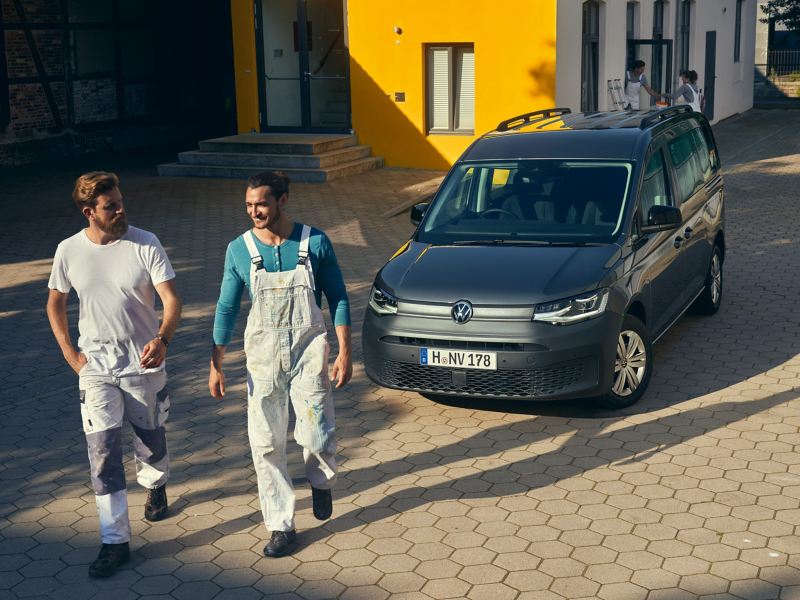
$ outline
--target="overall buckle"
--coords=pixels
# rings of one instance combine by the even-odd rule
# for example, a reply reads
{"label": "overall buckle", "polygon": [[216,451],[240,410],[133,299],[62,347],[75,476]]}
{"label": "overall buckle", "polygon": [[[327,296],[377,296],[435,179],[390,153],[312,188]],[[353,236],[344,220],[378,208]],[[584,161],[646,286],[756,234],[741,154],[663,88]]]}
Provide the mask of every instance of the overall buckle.
{"label": "overall buckle", "polygon": [[264,268],[263,267],[263,258],[260,256],[256,257],[251,257],[251,262],[254,266],[256,270]]}

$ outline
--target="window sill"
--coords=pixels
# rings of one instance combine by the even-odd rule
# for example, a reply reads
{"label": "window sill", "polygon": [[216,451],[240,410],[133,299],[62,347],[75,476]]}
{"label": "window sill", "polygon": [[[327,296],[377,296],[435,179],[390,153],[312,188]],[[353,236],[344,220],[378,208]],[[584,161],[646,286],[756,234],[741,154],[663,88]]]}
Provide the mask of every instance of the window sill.
{"label": "window sill", "polygon": [[426,134],[429,136],[439,135],[444,136],[475,136],[474,130],[431,130]]}

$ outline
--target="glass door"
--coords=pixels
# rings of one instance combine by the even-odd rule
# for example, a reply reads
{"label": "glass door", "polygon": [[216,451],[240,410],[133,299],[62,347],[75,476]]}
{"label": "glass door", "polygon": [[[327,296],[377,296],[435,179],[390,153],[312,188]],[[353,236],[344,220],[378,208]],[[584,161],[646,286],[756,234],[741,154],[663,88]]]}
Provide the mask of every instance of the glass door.
{"label": "glass door", "polygon": [[343,0],[261,0],[256,4],[257,48],[258,52],[261,131],[333,132],[350,131],[349,74],[349,63],[345,37]]}
{"label": "glass door", "polygon": [[[660,39],[651,40],[630,39],[627,46],[627,61],[629,66],[636,60],[643,60],[645,64],[645,74],[651,87],[654,91],[666,94],[672,92],[672,40],[664,40]],[[654,106],[657,99],[651,96],[642,89],[640,100],[640,107]]]}
{"label": "glass door", "polygon": [[308,88],[311,127],[316,128],[350,129],[349,81],[348,74],[349,65],[347,49],[345,43],[343,4],[342,0],[305,0],[307,20],[309,24],[310,41],[308,51],[308,68],[306,73]]}

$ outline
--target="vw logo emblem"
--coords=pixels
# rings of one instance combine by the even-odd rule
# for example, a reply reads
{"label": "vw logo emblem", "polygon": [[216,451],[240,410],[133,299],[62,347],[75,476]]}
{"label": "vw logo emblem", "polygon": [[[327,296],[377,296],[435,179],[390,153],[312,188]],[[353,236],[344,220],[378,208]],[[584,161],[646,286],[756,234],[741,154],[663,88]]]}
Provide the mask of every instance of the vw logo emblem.
{"label": "vw logo emblem", "polygon": [[453,319],[456,323],[460,323],[462,324],[467,322],[472,318],[473,310],[471,303],[465,300],[460,300],[453,307],[451,313]]}

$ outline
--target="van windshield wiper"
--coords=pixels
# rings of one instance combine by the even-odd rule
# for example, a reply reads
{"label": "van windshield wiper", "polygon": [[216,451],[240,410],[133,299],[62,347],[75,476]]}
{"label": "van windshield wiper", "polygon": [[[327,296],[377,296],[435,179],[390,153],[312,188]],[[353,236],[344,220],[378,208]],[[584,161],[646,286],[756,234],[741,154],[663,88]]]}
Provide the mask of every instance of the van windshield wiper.
{"label": "van windshield wiper", "polygon": [[521,245],[544,246],[562,246],[566,247],[585,246],[599,246],[603,244],[581,241],[555,241],[535,240],[513,239],[497,239],[493,240],[460,240],[452,242],[447,245],[456,246],[480,246],[503,245]]}
{"label": "van windshield wiper", "polygon": [[493,240],[460,240],[449,243],[448,245],[457,246],[509,245],[535,245],[540,246],[549,245],[549,242],[534,240],[512,240],[497,239]]}

